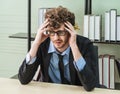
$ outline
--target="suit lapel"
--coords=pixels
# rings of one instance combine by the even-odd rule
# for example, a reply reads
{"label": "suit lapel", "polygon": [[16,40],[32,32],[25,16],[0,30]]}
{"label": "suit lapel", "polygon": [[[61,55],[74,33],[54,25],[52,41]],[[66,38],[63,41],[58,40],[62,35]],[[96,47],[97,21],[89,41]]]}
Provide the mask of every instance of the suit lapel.
{"label": "suit lapel", "polygon": [[46,58],[44,60],[44,70],[43,68],[44,72],[44,80],[45,82],[49,82],[49,81],[48,68],[50,63],[50,59],[52,54],[50,53],[48,54],[47,54]]}
{"label": "suit lapel", "polygon": [[70,49],[69,60],[69,67],[71,80],[71,84],[75,84],[76,74],[75,68],[73,62],[74,58],[73,60],[73,55],[71,50]]}

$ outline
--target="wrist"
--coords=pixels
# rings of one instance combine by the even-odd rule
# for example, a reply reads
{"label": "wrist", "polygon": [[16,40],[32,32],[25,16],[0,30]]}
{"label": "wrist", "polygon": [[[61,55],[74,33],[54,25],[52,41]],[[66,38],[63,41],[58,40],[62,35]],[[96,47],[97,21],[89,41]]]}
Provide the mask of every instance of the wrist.
{"label": "wrist", "polygon": [[41,43],[42,42],[38,39],[36,39],[33,41],[33,45],[39,46]]}
{"label": "wrist", "polygon": [[73,48],[77,47],[77,44],[76,43],[72,43],[71,42],[70,47]]}
{"label": "wrist", "polygon": [[31,57],[35,57],[40,44],[34,41],[32,44],[31,48],[29,52],[29,53]]}
{"label": "wrist", "polygon": [[73,44],[72,43],[71,48],[73,55],[75,61],[76,61],[82,56],[80,51],[77,45],[78,44]]}

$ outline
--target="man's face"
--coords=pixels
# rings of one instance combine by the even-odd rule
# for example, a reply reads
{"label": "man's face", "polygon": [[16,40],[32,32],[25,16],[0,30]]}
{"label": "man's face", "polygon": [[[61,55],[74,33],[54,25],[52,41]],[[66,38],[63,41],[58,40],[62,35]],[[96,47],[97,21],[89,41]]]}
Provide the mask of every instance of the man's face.
{"label": "man's face", "polygon": [[50,31],[50,38],[53,43],[55,47],[59,52],[63,52],[69,45],[69,35],[68,31],[65,30],[64,25],[60,25],[62,26],[58,29]]}

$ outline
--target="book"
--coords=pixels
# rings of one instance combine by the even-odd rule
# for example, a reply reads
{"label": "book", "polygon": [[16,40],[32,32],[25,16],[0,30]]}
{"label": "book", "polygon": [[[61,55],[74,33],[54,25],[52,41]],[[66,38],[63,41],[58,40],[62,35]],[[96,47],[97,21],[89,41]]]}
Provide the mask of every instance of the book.
{"label": "book", "polygon": [[39,8],[38,11],[38,27],[42,25],[41,24],[44,22],[45,18],[45,15],[46,11],[50,10],[48,9],[53,9],[51,8]]}
{"label": "book", "polygon": [[95,29],[94,34],[95,32],[94,36],[95,34],[95,40],[100,41],[101,39],[101,16],[100,15],[96,15],[95,18]]}
{"label": "book", "polygon": [[105,41],[110,41],[110,13],[111,12],[107,11],[105,13],[105,24],[104,37]]}
{"label": "book", "polygon": [[115,75],[114,77],[115,71],[115,56],[114,55],[104,54],[105,55],[100,55],[99,58],[99,83],[102,85],[106,86],[108,88],[114,89],[115,87]]}
{"label": "book", "polygon": [[45,11],[46,13],[46,8],[39,8],[38,11],[38,27],[41,26],[41,25],[44,21],[45,18],[44,17]]}
{"label": "book", "polygon": [[104,78],[103,73],[103,55],[99,55],[99,58],[98,56],[99,59],[98,60],[99,64],[98,62],[99,74],[99,84],[103,85],[103,76]]}
{"label": "book", "polygon": [[116,21],[117,10],[115,9],[111,9],[110,12],[110,41],[116,41],[116,32],[117,28]]}
{"label": "book", "polygon": [[120,15],[117,15],[117,37],[116,41],[118,41],[119,43],[120,39]]}
{"label": "book", "polygon": [[84,28],[83,32],[83,36],[88,38],[89,36],[89,22],[90,18],[89,20],[90,16],[91,15],[84,15],[84,21],[83,30]]}
{"label": "book", "polygon": [[103,60],[103,85],[104,85],[108,88],[110,88],[110,78],[109,80],[110,76],[109,78],[110,74],[109,76],[110,72],[110,56],[108,55],[104,55]]}
{"label": "book", "polygon": [[89,18],[89,31],[88,35],[90,40],[94,41],[95,37],[95,15],[90,15]]}
{"label": "book", "polygon": [[110,85],[109,88],[114,89],[115,87],[115,74],[114,76],[115,72],[115,57],[116,56],[112,55],[110,57],[110,66],[109,73],[110,71],[109,76],[109,81]]}

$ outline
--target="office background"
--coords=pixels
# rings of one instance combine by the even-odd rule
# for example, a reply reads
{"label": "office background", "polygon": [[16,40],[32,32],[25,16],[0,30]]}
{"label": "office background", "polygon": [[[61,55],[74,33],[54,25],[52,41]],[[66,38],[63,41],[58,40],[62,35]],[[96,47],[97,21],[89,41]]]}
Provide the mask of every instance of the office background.
{"label": "office background", "polygon": [[[11,38],[8,37],[11,35],[20,32],[27,33],[28,19],[28,0],[0,0],[0,77],[11,77],[18,72],[18,69],[24,58],[27,52],[27,39]],[[84,1],[86,0],[31,0],[31,29],[32,33],[36,33],[38,28],[38,8],[47,7],[47,8],[56,7],[60,5],[61,5],[68,8],[71,11],[75,13],[76,18],[76,22],[80,28],[77,32],[82,35],[83,33],[83,24],[84,6]],[[119,0],[92,0],[92,13],[101,15],[102,13],[103,18],[102,18],[104,21],[104,15],[105,11],[112,9],[117,9],[117,14],[119,14],[120,16]],[[116,58],[120,57],[120,45],[114,44],[94,44],[99,46],[99,54],[103,54],[106,53],[111,54],[116,56]]]}

